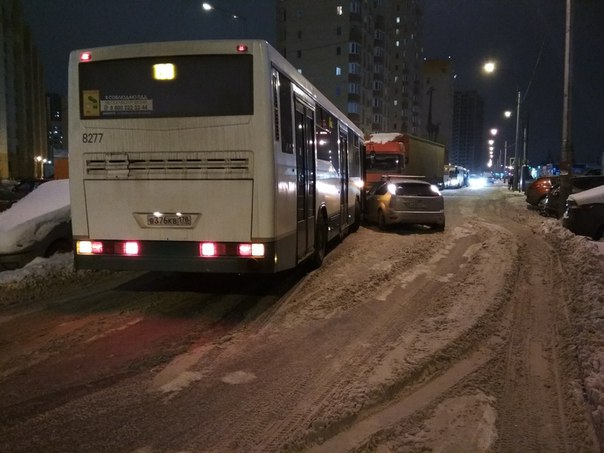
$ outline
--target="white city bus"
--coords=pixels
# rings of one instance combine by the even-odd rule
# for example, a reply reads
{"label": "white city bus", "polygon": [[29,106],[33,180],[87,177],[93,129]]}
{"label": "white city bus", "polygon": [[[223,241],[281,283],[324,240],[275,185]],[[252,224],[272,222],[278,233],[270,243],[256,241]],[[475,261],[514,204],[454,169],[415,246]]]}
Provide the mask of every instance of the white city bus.
{"label": "white city bus", "polygon": [[264,40],[231,41],[219,40],[136,44],[72,51],[69,66],[69,163],[73,237],[76,268],[241,273],[270,273],[290,269],[309,259],[320,265],[328,242],[360,227],[362,178],[362,132]]}

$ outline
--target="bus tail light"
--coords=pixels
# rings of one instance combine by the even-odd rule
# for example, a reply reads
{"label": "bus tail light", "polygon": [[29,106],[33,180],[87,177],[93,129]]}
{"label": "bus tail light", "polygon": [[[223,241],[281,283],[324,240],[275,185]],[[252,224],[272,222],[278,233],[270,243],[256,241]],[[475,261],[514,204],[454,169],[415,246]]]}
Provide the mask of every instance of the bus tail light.
{"label": "bus tail light", "polygon": [[76,241],[76,250],[77,254],[103,254],[103,246],[102,242],[94,241]]}
{"label": "bus tail light", "polygon": [[264,250],[264,244],[255,244],[243,243],[238,245],[238,254],[241,256],[245,256],[260,257],[264,256],[265,251]]}
{"label": "bus tail light", "polygon": [[248,50],[248,46],[244,44],[238,44],[236,48],[237,52],[240,53],[246,53]]}
{"label": "bus tail light", "polygon": [[140,250],[139,243],[135,241],[129,241],[122,243],[122,253],[125,255],[131,256],[135,256],[139,255]]}
{"label": "bus tail light", "polygon": [[199,248],[199,250],[200,256],[205,257],[212,257],[217,255],[217,248],[215,243],[211,242],[203,242],[205,243],[200,243]]}
{"label": "bus tail light", "polygon": [[92,60],[92,56],[91,52],[87,51],[80,53],[80,59],[79,57],[80,62],[89,62]]}

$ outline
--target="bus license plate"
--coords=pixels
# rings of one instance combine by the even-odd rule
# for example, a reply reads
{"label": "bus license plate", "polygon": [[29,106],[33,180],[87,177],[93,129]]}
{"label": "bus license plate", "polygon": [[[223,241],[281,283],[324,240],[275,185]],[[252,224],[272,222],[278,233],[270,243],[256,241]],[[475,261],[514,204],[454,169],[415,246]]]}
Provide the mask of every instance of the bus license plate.
{"label": "bus license plate", "polygon": [[190,227],[192,224],[192,220],[191,215],[165,215],[161,216],[147,215],[147,227]]}

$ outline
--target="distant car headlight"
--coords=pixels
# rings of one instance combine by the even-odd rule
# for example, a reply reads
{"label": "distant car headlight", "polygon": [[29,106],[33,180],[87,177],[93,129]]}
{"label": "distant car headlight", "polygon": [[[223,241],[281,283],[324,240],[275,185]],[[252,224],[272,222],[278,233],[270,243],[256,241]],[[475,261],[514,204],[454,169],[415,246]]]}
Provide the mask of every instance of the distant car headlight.
{"label": "distant car headlight", "polygon": [[396,195],[396,189],[397,189],[396,185],[391,183],[392,184],[388,184],[388,190],[392,195]]}

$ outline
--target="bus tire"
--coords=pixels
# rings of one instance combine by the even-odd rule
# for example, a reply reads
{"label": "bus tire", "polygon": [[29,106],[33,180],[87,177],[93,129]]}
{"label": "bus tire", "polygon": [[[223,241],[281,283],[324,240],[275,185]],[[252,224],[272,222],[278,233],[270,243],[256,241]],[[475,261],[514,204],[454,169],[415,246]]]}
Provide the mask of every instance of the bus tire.
{"label": "bus tire", "polygon": [[319,268],[322,264],[324,260],[326,254],[327,246],[327,236],[328,238],[327,224],[323,215],[319,215],[317,223],[315,229],[315,243],[313,256],[312,260],[312,264],[314,268]]}

